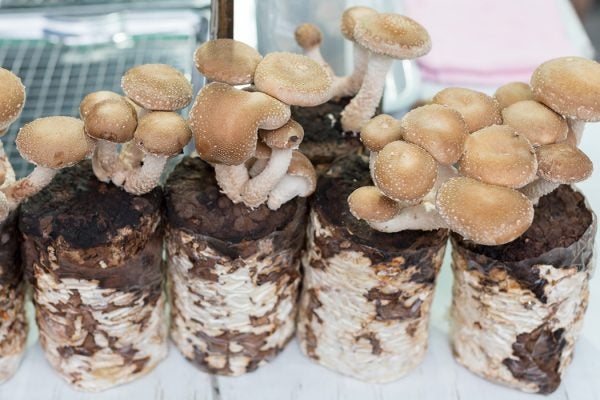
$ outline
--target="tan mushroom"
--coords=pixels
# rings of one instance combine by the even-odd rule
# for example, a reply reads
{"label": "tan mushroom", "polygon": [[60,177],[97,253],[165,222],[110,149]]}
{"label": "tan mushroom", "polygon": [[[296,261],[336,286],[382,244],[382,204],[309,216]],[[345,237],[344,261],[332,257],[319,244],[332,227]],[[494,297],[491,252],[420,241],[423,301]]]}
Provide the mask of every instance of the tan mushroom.
{"label": "tan mushroom", "polygon": [[[87,94],[80,103],[79,108],[80,119],[84,120],[93,107],[99,103],[105,100],[117,100],[124,99],[124,97],[115,92],[109,91],[96,91]],[[129,100],[131,105],[135,104]]]}
{"label": "tan mushroom", "polygon": [[394,59],[413,59],[428,53],[431,48],[431,40],[426,30],[414,20],[400,15],[383,13],[365,16],[357,20],[353,35],[357,43],[367,49],[370,53],[367,70],[364,76],[360,90],[342,112],[342,126],[345,131],[359,132],[364,124],[373,116],[382,96],[386,76]]}
{"label": "tan mushroom", "polygon": [[528,139],[532,145],[537,146],[559,142],[565,140],[569,129],[566,121],[563,117],[544,105],[533,100],[525,100],[514,103],[503,110],[502,113],[504,124],[513,127],[518,134]]}
{"label": "tan mushroom", "polygon": [[22,111],[25,104],[26,96],[25,88],[21,81],[21,79],[10,71],[0,68],[0,87],[2,88],[0,91],[0,136],[4,134],[7,131],[9,126],[18,118]]}
{"label": "tan mushroom", "polygon": [[517,102],[525,100],[533,100],[533,94],[531,88],[527,83],[519,82],[512,82],[499,87],[496,91],[494,95],[495,98],[499,104],[501,110]]}
{"label": "tan mushroom", "polygon": [[432,103],[445,105],[458,111],[462,116],[466,123],[470,133],[477,131],[485,127],[495,124],[501,124],[502,120],[500,111],[500,107],[497,101],[484,93],[468,89],[455,87],[444,89],[435,95]]}
{"label": "tan mushroom", "polygon": [[402,139],[404,132],[404,130],[399,121],[391,116],[384,114],[380,114],[367,122],[363,127],[360,135],[360,139],[365,146],[372,152],[379,152],[389,143]]}
{"label": "tan mushroom", "polygon": [[382,194],[380,190],[374,186],[365,186],[359,188],[352,192],[348,198],[348,202],[350,211],[355,218],[364,220],[368,222],[382,222],[390,220],[400,211],[400,207],[398,203]]}
{"label": "tan mushroom", "polygon": [[126,96],[145,109],[155,111],[174,111],[186,107],[192,99],[192,87],[190,83],[180,71],[166,64],[146,64],[132,67],[123,75],[121,83],[122,88]]}
{"label": "tan mushroom", "polygon": [[516,190],[504,187],[486,184],[470,178],[458,177],[449,180],[439,189],[436,204],[439,213],[450,229],[467,239],[483,245],[501,245],[514,240],[523,234],[529,227],[533,221],[534,211],[532,202],[525,196]]}
{"label": "tan mushroom", "polygon": [[328,73],[332,77],[334,74],[329,64],[324,59],[320,51],[320,47],[322,42],[322,35],[320,29],[315,25],[311,23],[303,23],[297,27],[294,33],[297,44],[303,49],[304,55],[320,64]]}
{"label": "tan mushroom", "polygon": [[276,210],[290,200],[296,197],[308,197],[315,191],[317,180],[316,172],[310,160],[299,151],[293,151],[292,158],[285,176],[277,184],[270,193],[267,204],[271,210]]}
{"label": "tan mushroom", "polygon": [[206,42],[197,49],[194,55],[195,65],[199,72],[211,81],[223,82],[232,85],[239,85],[252,83],[255,71],[262,58],[258,51],[242,42],[231,39],[216,39]]}
{"label": "tan mushroom", "polygon": [[521,188],[535,179],[537,168],[537,162],[533,148],[527,139],[517,134],[512,127],[505,125],[492,125],[471,134],[465,142],[463,155],[459,162],[460,172],[464,175],[486,183],[514,188]]}

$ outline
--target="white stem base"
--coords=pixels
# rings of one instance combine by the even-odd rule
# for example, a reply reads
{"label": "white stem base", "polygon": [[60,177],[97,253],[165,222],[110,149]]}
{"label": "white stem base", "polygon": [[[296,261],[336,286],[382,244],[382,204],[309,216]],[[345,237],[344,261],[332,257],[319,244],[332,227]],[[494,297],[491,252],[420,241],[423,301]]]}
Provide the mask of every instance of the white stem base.
{"label": "white stem base", "polygon": [[167,156],[159,156],[151,154],[144,154],[143,163],[142,167],[125,171],[117,171],[114,176],[113,183],[116,185],[121,187],[129,193],[136,195],[141,195],[149,192],[159,185],[161,176],[168,158]]}
{"label": "white stem base", "polygon": [[96,144],[92,157],[92,168],[94,173],[98,180],[106,183],[110,182],[112,177],[117,170],[119,170],[120,162],[117,151],[117,143],[99,139]]}
{"label": "white stem base", "polygon": [[309,189],[309,185],[306,179],[296,176],[286,175],[272,190],[269,195],[267,204],[270,210],[277,210],[284,204],[289,201],[298,196],[304,197]]}
{"label": "white stem base", "polygon": [[292,157],[292,150],[286,149],[273,149],[267,165],[261,173],[247,182],[244,186],[242,192],[243,201],[248,207],[255,208],[267,201],[268,196],[271,191],[285,176]]}
{"label": "white stem base", "polygon": [[214,166],[216,179],[221,190],[232,202],[236,204],[242,201],[242,190],[244,186],[250,179],[247,168],[244,164],[231,166],[220,164],[215,164]]}
{"label": "white stem base", "polygon": [[17,208],[20,203],[27,198],[33,196],[50,183],[56,174],[57,170],[40,166],[36,166],[34,170],[26,177],[19,180],[2,189],[2,191],[6,197],[6,200],[9,210],[13,210]]}

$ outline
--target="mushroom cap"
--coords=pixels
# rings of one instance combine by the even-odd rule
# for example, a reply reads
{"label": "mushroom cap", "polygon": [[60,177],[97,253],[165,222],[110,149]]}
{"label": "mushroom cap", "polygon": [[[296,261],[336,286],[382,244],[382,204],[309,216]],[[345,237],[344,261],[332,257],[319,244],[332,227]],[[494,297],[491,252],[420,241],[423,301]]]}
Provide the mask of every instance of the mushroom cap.
{"label": "mushroom cap", "polygon": [[433,103],[445,105],[458,111],[462,116],[466,123],[470,133],[494,124],[501,124],[502,122],[499,104],[495,99],[481,92],[462,88],[455,87],[444,89],[436,94],[433,99]]}
{"label": "mushroom cap", "polygon": [[136,129],[134,139],[138,146],[148,153],[161,156],[171,156],[180,152],[191,139],[191,131],[185,119],[175,112],[164,112],[156,111],[147,114],[141,118]]}
{"label": "mushroom cap", "polygon": [[354,30],[358,20],[367,16],[370,16],[378,14],[378,12],[372,8],[361,6],[355,6],[346,9],[342,14],[340,27],[342,35],[347,39],[351,41],[355,41],[354,36]]}
{"label": "mushroom cap", "polygon": [[99,102],[90,109],[84,119],[84,125],[85,131],[91,138],[106,140],[117,143],[124,143],[130,141],[133,137],[138,123],[135,108],[120,95],[118,99],[107,99]]}
{"label": "mushroom cap", "polygon": [[439,189],[436,200],[436,206],[440,215],[452,230],[467,239],[483,245],[501,245],[514,240],[523,234],[529,227],[533,221],[534,211],[532,202],[524,195],[516,190],[504,187],[486,184],[470,178],[458,177],[445,182]]}
{"label": "mushroom cap", "polygon": [[259,130],[259,136],[266,145],[271,148],[282,149],[297,149],[302,141],[304,136],[304,131],[301,125],[294,120],[290,119],[286,124],[274,130]]}
{"label": "mushroom cap", "polygon": [[524,100],[515,103],[502,110],[503,123],[514,128],[518,134],[525,137],[535,146],[543,145],[558,142],[566,139],[569,128],[564,117],[556,113],[544,105],[533,100]]}
{"label": "mushroom cap", "polygon": [[284,52],[275,52],[267,55],[258,65],[255,72],[254,83],[257,89],[287,104],[307,107],[314,106],[324,103],[331,97],[332,77],[319,63],[303,55]]}
{"label": "mushroom cap", "polygon": [[196,67],[201,74],[205,76],[208,80],[222,82],[232,85],[248,84],[252,82],[256,68],[262,59],[262,57],[258,51],[245,43],[231,39],[215,39],[204,43],[195,51],[194,58]]}
{"label": "mushroom cap", "polygon": [[531,88],[527,83],[519,82],[512,82],[499,87],[496,91],[494,95],[501,109],[505,108],[516,102],[526,100],[533,100],[533,94]]}
{"label": "mushroom cap", "polygon": [[316,47],[320,46],[322,42],[322,35],[320,30],[315,24],[309,23],[303,23],[297,27],[294,33],[296,41],[301,48],[305,50],[309,50]]}
{"label": "mushroom cap", "polygon": [[83,121],[93,107],[102,101],[111,99],[112,100],[116,100],[123,99],[124,97],[114,92],[110,91],[96,91],[87,94],[80,103],[79,108],[80,117]]}
{"label": "mushroom cap", "polygon": [[460,159],[464,147],[464,143],[468,136],[468,128],[463,118],[459,112],[446,106],[435,104],[430,104],[414,109],[409,112],[402,118],[401,123],[405,131],[404,140],[418,145],[426,150],[442,165],[450,165],[455,163]]}
{"label": "mushroom cap", "polygon": [[264,143],[262,141],[258,141],[256,147],[255,151],[254,156],[257,159],[266,159],[270,158],[272,151],[272,149]]}
{"label": "mushroom cap", "polygon": [[164,64],[144,64],[129,69],[122,77],[121,85],[124,92],[128,97],[145,109],[159,111],[173,111],[186,107],[190,102],[192,98],[192,88],[191,84],[181,72],[171,66]]}
{"label": "mushroom cap", "polygon": [[593,164],[586,154],[576,147],[566,143],[559,143],[541,146],[536,149],[538,161],[538,175],[544,179],[551,182],[565,184],[569,184],[579,182],[584,180],[591,176],[593,169]]}
{"label": "mushroom cap", "polygon": [[412,201],[419,200],[429,192],[433,187],[437,177],[438,168],[437,164],[431,155],[420,147],[411,143],[400,141],[395,141],[386,145],[378,154],[373,169],[374,180],[378,188],[388,197],[397,201]]}
{"label": "mushroom cap", "polygon": [[531,85],[535,99],[545,104],[558,113],[564,116],[590,122],[600,121],[600,66],[599,62],[579,57],[564,57],[548,61],[540,65],[534,72],[531,79]]}
{"label": "mushroom cap", "polygon": [[370,222],[384,222],[390,220],[399,212],[400,208],[399,204],[391,199],[382,194],[378,188],[374,186],[365,186],[359,188],[352,192],[348,198],[348,202],[350,211],[355,218],[364,220]]}
{"label": "mushroom cap", "polygon": [[360,134],[360,139],[362,142],[370,151],[377,152],[381,151],[387,144],[402,139],[404,131],[399,121],[391,116],[384,114],[380,114],[367,122],[362,128]]}
{"label": "mushroom cap", "polygon": [[6,131],[11,124],[17,119],[22,111],[25,104],[26,95],[25,88],[21,81],[21,79],[10,71],[0,67],[0,132]]}
{"label": "mushroom cap", "polygon": [[61,116],[53,116],[37,119],[25,125],[20,129],[15,142],[19,152],[24,159],[36,165],[48,168],[59,169],[74,165],[88,156],[93,148],[93,141],[84,133],[84,123],[80,119]]}
{"label": "mushroom cap", "polygon": [[290,110],[288,106],[273,98],[263,93],[243,91],[223,83],[214,82],[205,86],[201,89],[189,114],[189,122],[196,141],[196,149],[201,158],[209,162],[230,165],[240,165],[254,155],[257,143],[258,129],[277,129],[286,123],[290,117]]}
{"label": "mushroom cap", "polygon": [[465,176],[477,179],[486,183],[514,188],[519,188],[531,182],[535,179],[537,168],[537,162],[534,149],[526,138],[517,134],[512,127],[505,125],[492,125],[471,134],[465,142],[463,155],[459,162],[460,172]]}
{"label": "mushroom cap", "polygon": [[357,43],[374,53],[398,59],[413,59],[427,54],[431,49],[431,40],[427,31],[418,23],[410,18],[401,15],[388,13],[378,13],[371,15],[367,15],[357,20],[354,30],[354,37]]}
{"label": "mushroom cap", "polygon": [[308,184],[308,189],[304,196],[308,196],[314,192],[316,188],[317,181],[317,177],[315,169],[313,165],[310,161],[304,154],[299,151],[292,151],[292,157],[286,173],[288,175],[304,178]]}

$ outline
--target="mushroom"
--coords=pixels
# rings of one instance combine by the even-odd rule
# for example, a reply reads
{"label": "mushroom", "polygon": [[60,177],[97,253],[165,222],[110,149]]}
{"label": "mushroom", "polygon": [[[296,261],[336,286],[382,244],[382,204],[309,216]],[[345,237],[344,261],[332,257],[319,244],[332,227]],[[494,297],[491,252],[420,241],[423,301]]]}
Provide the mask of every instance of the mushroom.
{"label": "mushroom", "polygon": [[226,83],[232,85],[239,85],[252,83],[255,71],[262,58],[258,51],[242,42],[231,39],[217,39],[209,41],[198,47],[194,55],[195,66],[201,74],[205,76],[207,80]]}
{"label": "mushroom", "polygon": [[293,151],[292,158],[285,176],[277,184],[270,193],[267,204],[271,210],[276,210],[288,201],[298,196],[303,197],[308,197],[315,191],[317,179],[316,172],[310,160],[299,151]]}
{"label": "mushroom", "polygon": [[342,126],[344,130],[357,132],[361,130],[363,124],[373,116],[382,96],[386,76],[394,59],[413,59],[428,53],[431,48],[431,40],[426,30],[414,20],[397,14],[375,14],[365,16],[357,20],[353,33],[356,42],[368,50],[370,54],[367,68],[360,90],[342,112]]}
{"label": "mushroom", "polygon": [[348,202],[350,211],[355,218],[364,220],[368,222],[384,222],[393,218],[400,210],[399,204],[381,193],[381,192],[376,186],[365,186],[359,188],[352,192],[348,198]]}
{"label": "mushroom", "polygon": [[485,245],[499,245],[507,243],[521,236],[529,227],[533,221],[534,211],[532,202],[523,194],[513,189],[488,184],[466,177],[459,177],[451,179],[442,185],[437,194],[436,206],[440,215],[450,229],[461,235],[466,239]]}
{"label": "mushroom", "polygon": [[533,94],[531,88],[527,83],[519,82],[512,82],[499,87],[495,92],[494,96],[498,103],[501,110],[517,102],[525,100],[533,100]]}
{"label": "mushroom", "polygon": [[168,158],[181,152],[183,148],[191,138],[191,132],[187,123],[178,113],[171,112],[154,111],[141,118],[134,135],[134,141],[144,153],[141,167],[137,169],[116,172],[113,179],[114,184],[122,187],[128,192],[135,195],[145,194],[155,188],[158,184]]}
{"label": "mushroom", "polygon": [[320,29],[315,25],[311,23],[303,23],[296,28],[295,33],[295,39],[297,43],[304,51],[304,55],[320,64],[332,77],[334,74],[330,66],[323,58],[320,51],[320,46],[322,42],[322,35]]}
{"label": "mushroom", "polygon": [[[84,120],[93,107],[99,103],[105,100],[117,100],[124,99],[124,97],[114,92],[110,91],[96,91],[87,94],[80,103],[79,108],[80,119]],[[136,103],[131,102],[133,101],[128,100],[132,105]]]}
{"label": "mushroom", "polygon": [[489,96],[484,93],[468,89],[455,87],[444,89],[436,94],[433,99],[433,103],[438,104],[445,105],[458,111],[464,119],[470,133],[477,131],[485,127],[495,124],[501,124],[502,120],[500,111],[500,107],[496,99]]}
{"label": "mushroom", "polygon": [[460,172],[465,176],[479,180],[486,183],[514,188],[521,188],[535,179],[537,168],[537,162],[534,150],[528,140],[522,136],[518,135],[512,127],[505,125],[493,125],[482,129],[470,135],[466,140],[464,146],[464,152],[459,162]]}
{"label": "mushroom", "polygon": [[369,159],[369,163],[371,174],[373,170],[373,166],[377,156],[377,153],[383,149],[387,144],[401,139],[404,133],[404,131],[399,121],[389,115],[381,114],[370,120],[364,125],[360,134],[360,141],[370,150]]}
{"label": "mushroom", "polygon": [[529,140],[532,145],[537,146],[558,142],[566,140],[569,128],[566,121],[563,117],[544,105],[533,100],[526,100],[516,102],[502,110],[503,124],[512,126],[518,134],[523,136]]}
{"label": "mushroom", "polygon": [[[25,89],[19,77],[6,69],[0,68],[0,87],[3,87],[0,91],[0,137],[6,133],[11,124],[17,120],[22,111],[25,104],[26,94]],[[5,153],[2,141],[0,139],[0,186],[9,184],[15,181],[14,172],[9,159]]]}

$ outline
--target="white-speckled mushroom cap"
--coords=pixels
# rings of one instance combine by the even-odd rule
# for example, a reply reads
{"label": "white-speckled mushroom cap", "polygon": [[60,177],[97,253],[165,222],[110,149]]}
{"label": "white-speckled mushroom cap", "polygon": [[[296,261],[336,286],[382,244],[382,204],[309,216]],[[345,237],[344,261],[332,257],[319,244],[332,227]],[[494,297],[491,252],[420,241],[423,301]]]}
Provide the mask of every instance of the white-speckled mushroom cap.
{"label": "white-speckled mushroom cap", "polygon": [[593,165],[589,157],[578,148],[567,143],[558,143],[541,146],[536,150],[538,161],[538,175],[544,179],[551,182],[563,184],[570,184],[582,181],[590,177],[593,171]]}
{"label": "white-speckled mushroom cap", "polygon": [[499,103],[495,99],[481,92],[463,88],[453,87],[444,89],[436,94],[433,99],[433,103],[438,104],[445,105],[458,111],[462,116],[466,123],[470,133],[494,124],[501,124],[502,122]]}
{"label": "white-speckled mushroom cap", "polygon": [[[79,110],[80,117],[83,121],[87,115],[95,105],[105,100],[117,100],[122,98],[127,99],[117,93],[110,91],[96,91],[87,94],[80,103]],[[130,99],[131,103],[133,103]]]}
{"label": "white-speckled mushroom cap", "polygon": [[195,64],[198,71],[204,75],[208,80],[227,83],[233,85],[247,84],[252,83],[256,68],[262,59],[262,57],[258,51],[245,43],[231,39],[222,38],[208,41],[198,47],[194,55]]}
{"label": "white-speckled mushroom cap", "polygon": [[22,111],[25,104],[26,96],[25,88],[21,81],[21,79],[10,71],[2,68],[0,68],[0,136],[5,133],[8,128],[19,116]]}
{"label": "white-speckled mushroom cap", "polygon": [[259,136],[264,144],[271,148],[282,149],[297,149],[302,141],[304,136],[304,130],[300,124],[294,120],[290,119],[286,124],[274,130],[259,130]]}
{"label": "white-speckled mushroom cap", "polygon": [[503,123],[514,128],[517,133],[525,137],[535,146],[543,145],[562,141],[566,139],[569,128],[566,119],[546,106],[534,100],[525,100],[516,102],[502,110]]}
{"label": "white-speckled mushroom cap", "polygon": [[384,222],[389,220],[395,216],[400,210],[398,203],[387,197],[375,186],[365,186],[359,188],[352,192],[348,198],[348,202],[350,211],[355,218],[364,220],[370,222]]}
{"label": "white-speckled mushroom cap", "polygon": [[507,84],[503,85],[497,89],[494,95],[495,98],[499,104],[500,108],[503,109],[519,101],[528,100],[533,100],[533,94],[531,88],[528,83],[520,82],[512,82]]}
{"label": "white-speckled mushroom cap", "polygon": [[355,6],[347,9],[343,12],[340,23],[340,29],[343,36],[347,39],[351,41],[355,41],[354,36],[354,30],[356,26],[358,20],[367,16],[370,16],[378,14],[378,12],[372,8],[361,6]]}
{"label": "white-speckled mushroom cap", "polygon": [[134,139],[137,144],[148,153],[163,156],[171,156],[180,153],[185,146],[191,139],[191,131],[187,121],[177,113],[173,112],[166,112],[156,111],[147,114],[140,119],[134,135]]}
{"label": "white-speckled mushroom cap", "polygon": [[121,85],[124,92],[127,96],[139,105],[148,110],[159,111],[174,111],[186,107],[192,99],[192,88],[191,84],[181,72],[171,66],[164,64],[144,64],[129,69],[122,77]]}
{"label": "white-speckled mushroom cap", "polygon": [[360,134],[360,139],[362,142],[370,151],[377,152],[381,151],[388,143],[402,139],[404,132],[399,120],[396,119],[389,115],[384,114],[380,114],[367,122],[362,128]]}
{"label": "white-speckled mushroom cap", "polygon": [[110,141],[116,143],[124,143],[129,141],[133,138],[138,122],[135,108],[120,95],[117,99],[111,98],[101,101],[93,106],[91,110],[87,111],[84,120],[84,127],[86,134],[95,139],[100,139]]}
{"label": "white-speckled mushroom cap", "polygon": [[332,78],[325,68],[315,61],[303,55],[283,52],[275,52],[267,55],[258,65],[255,72],[254,81],[256,89],[269,95],[286,104],[306,107],[319,105],[327,101],[331,97],[332,83]]}
{"label": "white-speckled mushroom cap", "polygon": [[436,200],[436,206],[440,215],[452,230],[467,239],[483,245],[501,245],[514,240],[523,234],[529,227],[533,221],[534,211],[532,202],[523,194],[513,189],[484,183],[465,177],[457,177],[445,182],[439,189]]}
{"label": "white-speckled mushroom cap", "polygon": [[91,152],[93,148],[93,141],[84,133],[84,123],[80,119],[61,116],[53,116],[37,119],[25,125],[20,129],[15,142],[18,150],[22,157],[35,165],[55,169],[71,166],[86,158]]}
{"label": "white-speckled mushroom cap", "polygon": [[540,65],[534,72],[531,79],[531,86],[535,99],[543,103],[558,113],[566,117],[591,122],[600,120],[600,64],[595,61],[578,57],[563,57],[548,61]]}

